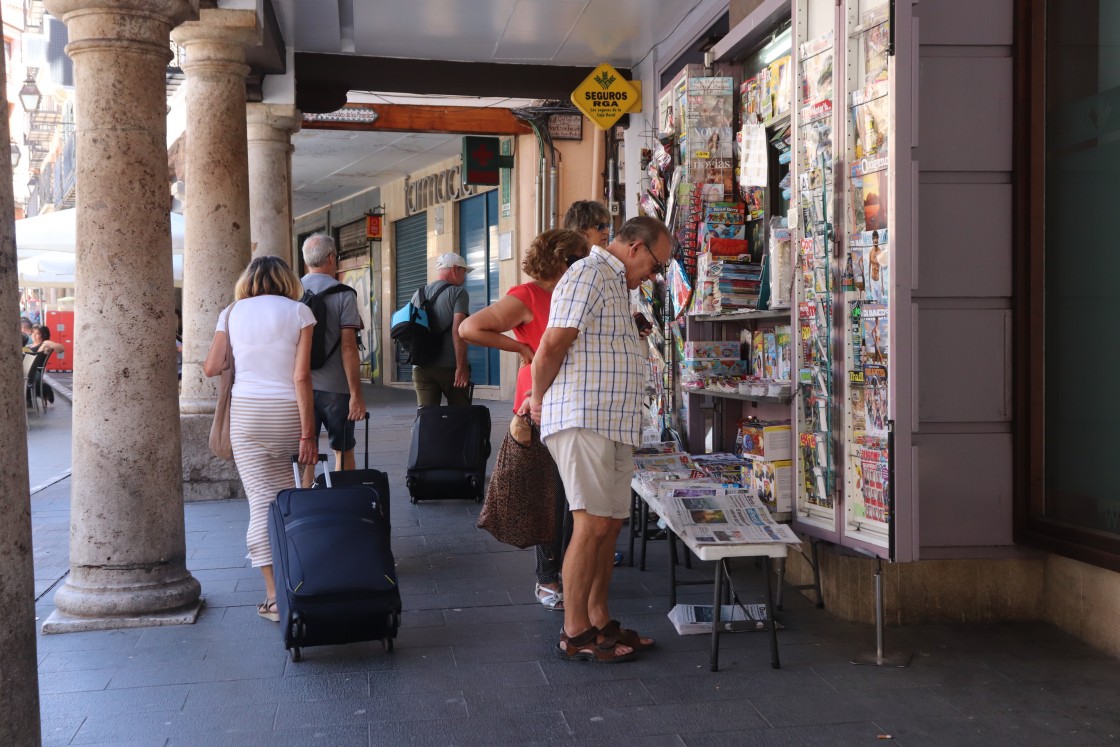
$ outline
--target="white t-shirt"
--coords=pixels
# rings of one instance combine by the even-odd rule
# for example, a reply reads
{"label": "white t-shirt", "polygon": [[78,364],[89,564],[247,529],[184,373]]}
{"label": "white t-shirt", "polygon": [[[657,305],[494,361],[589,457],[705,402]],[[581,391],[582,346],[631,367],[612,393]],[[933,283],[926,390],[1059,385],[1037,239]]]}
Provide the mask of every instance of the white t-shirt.
{"label": "white t-shirt", "polygon": [[[264,295],[241,300],[221,312],[216,329],[228,334],[234,356],[236,372],[232,395],[239,398],[282,400],[295,400],[295,388],[293,378],[298,340],[302,329],[315,323],[314,316],[309,307],[300,302],[276,295]],[[227,325],[227,316],[233,307],[232,318]]]}

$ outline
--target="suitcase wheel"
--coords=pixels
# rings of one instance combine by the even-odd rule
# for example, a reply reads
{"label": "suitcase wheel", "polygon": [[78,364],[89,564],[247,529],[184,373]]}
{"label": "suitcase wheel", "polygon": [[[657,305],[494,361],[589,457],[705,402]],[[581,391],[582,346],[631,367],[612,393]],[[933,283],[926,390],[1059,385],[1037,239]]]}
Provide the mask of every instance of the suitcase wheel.
{"label": "suitcase wheel", "polygon": [[410,496],[410,502],[413,504],[417,504],[418,500],[416,496]]}
{"label": "suitcase wheel", "polygon": [[302,653],[301,648],[297,647],[293,647],[290,651],[290,658],[292,662],[300,662],[302,659]]}
{"label": "suitcase wheel", "polygon": [[483,499],[483,495],[476,495],[475,498],[475,502],[478,504],[482,503]]}
{"label": "suitcase wheel", "polygon": [[391,638],[385,638],[381,641],[386,652],[392,652],[394,649],[394,640]]}

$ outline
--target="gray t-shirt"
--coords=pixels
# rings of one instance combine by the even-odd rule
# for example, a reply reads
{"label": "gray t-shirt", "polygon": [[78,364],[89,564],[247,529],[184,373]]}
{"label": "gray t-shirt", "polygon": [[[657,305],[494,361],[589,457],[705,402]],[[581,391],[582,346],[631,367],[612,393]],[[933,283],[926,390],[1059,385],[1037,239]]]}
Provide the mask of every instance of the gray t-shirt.
{"label": "gray t-shirt", "polygon": [[[328,351],[340,340],[340,328],[360,329],[362,325],[356,302],[356,294],[348,291],[339,291],[326,298],[327,307],[331,312],[325,322],[325,346]],[[340,343],[321,368],[312,370],[313,390],[326,392],[349,393],[349,387],[343,366]],[[309,273],[303,277],[301,281],[305,290],[315,293],[320,293],[331,286],[339,284],[338,280],[324,273]]]}
{"label": "gray t-shirt", "polygon": [[[425,367],[434,367],[455,368],[456,364],[454,348],[450,326],[456,313],[469,315],[469,294],[463,287],[453,285],[441,293],[436,300],[429,319],[429,327],[443,331],[444,337],[438,357]],[[440,280],[427,285],[425,289],[426,297],[431,298],[447,281]],[[413,304],[418,304],[418,294],[414,294],[411,300]]]}

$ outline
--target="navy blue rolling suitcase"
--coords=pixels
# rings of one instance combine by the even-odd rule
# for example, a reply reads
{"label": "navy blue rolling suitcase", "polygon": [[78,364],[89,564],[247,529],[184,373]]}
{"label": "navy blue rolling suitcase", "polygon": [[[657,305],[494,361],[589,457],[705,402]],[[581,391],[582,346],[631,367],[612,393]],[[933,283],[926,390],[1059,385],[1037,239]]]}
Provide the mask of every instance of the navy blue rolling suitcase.
{"label": "navy blue rolling suitcase", "polygon": [[[343,470],[329,472],[331,484],[337,487],[366,486],[373,488],[378,494],[379,500],[378,504],[387,525],[391,527],[391,505],[388,475],[384,472],[369,467],[369,412],[365,416],[365,444],[364,469]],[[327,474],[323,473],[316,477],[315,483],[316,487],[326,487]]]}
{"label": "navy blue rolling suitcase", "polygon": [[[379,495],[369,486],[331,487],[327,478],[328,488],[294,488],[281,491],[270,508],[269,529],[282,638],[293,662],[302,660],[302,647],[380,640],[387,651],[392,651],[402,609],[387,521],[379,508]],[[293,468],[299,482],[298,465],[293,457]]]}
{"label": "navy blue rolling suitcase", "polygon": [[484,497],[486,464],[491,452],[491,422],[489,409],[481,405],[431,406],[419,408],[413,428],[406,480],[412,503],[432,499],[472,499],[480,503]]}

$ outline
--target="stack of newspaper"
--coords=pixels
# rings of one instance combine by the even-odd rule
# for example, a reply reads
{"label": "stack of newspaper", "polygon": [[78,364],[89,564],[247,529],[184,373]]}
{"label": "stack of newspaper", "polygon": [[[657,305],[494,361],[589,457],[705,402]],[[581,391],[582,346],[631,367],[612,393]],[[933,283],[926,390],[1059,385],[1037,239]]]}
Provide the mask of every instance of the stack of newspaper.
{"label": "stack of newspaper", "polygon": [[[699,605],[677,604],[667,615],[680,635],[711,633],[713,622],[713,605]],[[721,605],[720,623],[731,623],[733,628],[738,631],[752,629],[751,625],[744,623],[753,622],[753,630],[762,630],[767,626],[766,604],[753,604],[749,605]]]}
{"label": "stack of newspaper", "polygon": [[677,535],[698,544],[800,543],[789,526],[775,522],[767,508],[756,495],[745,489],[690,481],[688,485],[671,483],[662,483],[655,500],[651,502]]}

